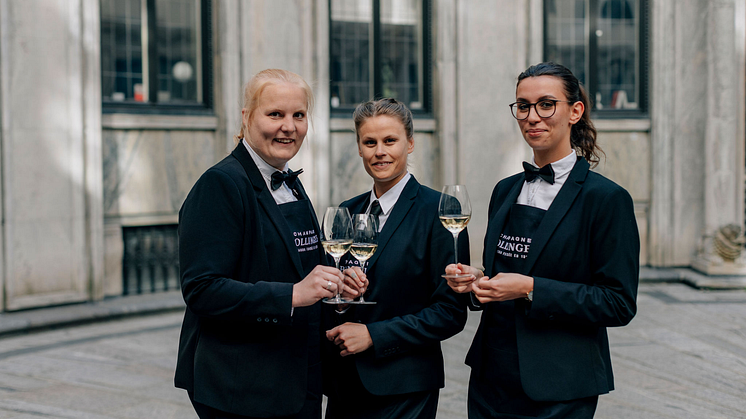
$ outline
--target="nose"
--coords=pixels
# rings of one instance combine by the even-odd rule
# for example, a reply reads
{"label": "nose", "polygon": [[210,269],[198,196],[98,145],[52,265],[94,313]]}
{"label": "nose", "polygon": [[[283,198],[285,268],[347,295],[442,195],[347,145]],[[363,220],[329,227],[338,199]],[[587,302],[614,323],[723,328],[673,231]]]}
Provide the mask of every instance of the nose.
{"label": "nose", "polygon": [[292,115],[287,115],[283,120],[283,122],[281,128],[282,131],[287,133],[291,133],[295,131],[296,131],[295,122]]}
{"label": "nose", "polygon": [[[529,112],[527,117],[526,120],[531,123],[535,123],[540,122],[542,118],[538,115],[538,110],[537,112],[536,104],[534,104],[529,107]],[[533,114],[532,112],[533,109]]]}
{"label": "nose", "polygon": [[383,141],[379,141],[376,146],[375,153],[376,156],[380,156],[385,155],[385,147]]}

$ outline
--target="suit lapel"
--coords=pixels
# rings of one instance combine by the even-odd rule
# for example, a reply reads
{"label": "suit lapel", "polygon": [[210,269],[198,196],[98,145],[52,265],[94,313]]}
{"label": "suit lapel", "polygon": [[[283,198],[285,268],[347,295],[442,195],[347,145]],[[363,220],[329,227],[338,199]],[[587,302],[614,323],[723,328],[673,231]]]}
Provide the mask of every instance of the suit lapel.
{"label": "suit lapel", "polygon": [[492,276],[498,274],[491,271],[500,234],[503,230],[507,221],[512,206],[516,201],[519,194],[522,188],[524,177],[520,175],[516,180],[506,197],[501,204],[495,203],[495,205],[499,205],[494,217],[489,221],[489,229],[486,234],[487,239],[485,245],[484,269]]}
{"label": "suit lapel", "polygon": [[[232,154],[241,164],[246,172],[250,182],[256,192],[257,200],[278,232],[281,239],[285,245],[296,269],[302,279],[305,275],[303,269],[301,260],[294,242],[292,239],[292,233],[285,219],[271,194],[261,173],[243,144],[239,143],[232,153]],[[315,225],[317,223],[315,217],[313,217]]]}
{"label": "suit lapel", "polygon": [[372,268],[385,247],[398,227],[404,219],[414,203],[420,185],[413,176],[412,176],[405,186],[386,221],[385,225],[379,235],[378,242],[378,247],[376,251],[369,261],[368,270]]}
{"label": "suit lapel", "polygon": [[583,157],[578,157],[578,160],[569,175],[567,180],[550,206],[539,225],[533,238],[527,260],[527,274],[533,271],[533,268],[540,254],[560,222],[564,217],[575,200],[582,188],[590,167],[588,162]]}

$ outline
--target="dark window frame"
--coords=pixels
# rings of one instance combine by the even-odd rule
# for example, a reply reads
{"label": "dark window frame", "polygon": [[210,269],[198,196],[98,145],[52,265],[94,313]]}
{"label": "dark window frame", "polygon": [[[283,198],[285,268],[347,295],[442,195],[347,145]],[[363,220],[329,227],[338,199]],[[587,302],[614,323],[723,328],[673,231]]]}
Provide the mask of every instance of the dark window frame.
{"label": "dark window frame", "polygon": [[[431,118],[433,110],[432,76],[433,78],[432,63],[433,38],[432,33],[432,0],[422,0],[422,41],[423,45],[421,53],[422,65],[422,109],[411,109],[414,118]],[[381,75],[381,50],[382,46],[381,35],[380,0],[372,0],[373,11],[372,16],[372,45],[373,43],[371,81],[373,85],[373,99],[379,99],[383,97],[383,83]],[[331,109],[330,114],[332,118],[350,118],[355,108],[354,106],[346,106],[332,107],[330,103],[326,105]],[[332,0],[328,0],[328,26],[332,28]],[[329,59],[331,64],[332,38],[331,32],[328,41]]]}
{"label": "dark window frame", "polygon": [[[212,115],[214,103],[213,72],[213,34],[212,11],[212,0],[200,0],[201,16],[201,22],[202,92],[202,103],[157,103],[158,89],[158,82],[148,82],[148,102],[135,103],[129,102],[122,102],[102,99],[102,114],[122,113],[133,114],[180,115]],[[158,59],[157,42],[148,42],[148,60],[150,64],[148,69],[147,76],[150,81],[158,81],[159,60]],[[156,23],[155,0],[147,0],[147,28],[148,34],[157,34]]]}
{"label": "dark window frame", "polygon": [[[637,109],[598,109],[594,107],[592,111],[594,117],[605,119],[640,119],[649,117],[649,57],[650,9],[648,0],[639,0],[639,8],[638,12],[640,16],[638,34],[640,40],[639,49],[638,71],[639,75],[639,105]],[[590,100],[595,103],[595,94],[598,89],[598,64],[597,60],[598,54],[598,40],[595,35],[597,28],[597,19],[586,18],[588,22],[588,31],[585,35],[588,43],[588,57],[586,62],[588,78],[584,85]],[[544,48],[543,58],[547,61],[546,47],[548,43],[547,26],[548,2],[543,0],[543,35],[542,44]],[[588,16],[598,16],[598,10],[601,0],[587,0],[589,3]]]}

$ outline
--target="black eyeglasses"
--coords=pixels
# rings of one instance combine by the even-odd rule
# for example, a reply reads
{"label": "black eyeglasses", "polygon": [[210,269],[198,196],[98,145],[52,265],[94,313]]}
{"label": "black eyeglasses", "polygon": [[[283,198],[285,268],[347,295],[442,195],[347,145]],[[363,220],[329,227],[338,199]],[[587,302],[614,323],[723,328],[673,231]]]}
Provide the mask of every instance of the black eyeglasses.
{"label": "black eyeglasses", "polygon": [[556,111],[556,105],[558,102],[569,103],[571,104],[576,102],[550,99],[546,99],[535,103],[517,102],[510,104],[511,111],[516,120],[523,120],[528,118],[532,106],[540,118],[548,118],[553,116]]}

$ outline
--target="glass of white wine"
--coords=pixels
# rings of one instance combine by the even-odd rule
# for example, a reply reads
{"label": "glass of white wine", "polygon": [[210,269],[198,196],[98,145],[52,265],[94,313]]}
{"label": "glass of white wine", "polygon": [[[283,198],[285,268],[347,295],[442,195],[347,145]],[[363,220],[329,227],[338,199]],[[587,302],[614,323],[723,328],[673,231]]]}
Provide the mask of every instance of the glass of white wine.
{"label": "glass of white wine", "polygon": [[[340,259],[350,248],[353,242],[353,233],[351,217],[347,208],[341,207],[328,207],[325,212],[321,228],[321,237],[322,245],[326,253],[332,256],[335,262],[336,269],[339,269],[339,263]],[[341,297],[341,289],[338,288],[337,293],[334,297],[323,299],[323,302],[331,304],[345,304],[351,302]]]}
{"label": "glass of white wine", "polygon": [[[358,260],[361,269],[365,272],[365,265],[368,259],[373,256],[377,248],[378,230],[378,216],[367,214],[355,214],[352,219],[353,227],[353,242],[350,249],[350,253]],[[376,302],[366,301],[361,293],[360,299],[351,302],[351,304],[376,304]]]}
{"label": "glass of white wine", "polygon": [[[465,229],[471,218],[471,207],[467,191],[465,185],[447,185],[443,187],[439,203],[439,209],[438,213],[440,221],[447,230],[451,232],[454,238],[454,247],[455,263],[458,264],[458,236],[461,231]],[[443,277],[450,278],[466,277],[469,274],[457,274],[453,275],[443,275]]]}

